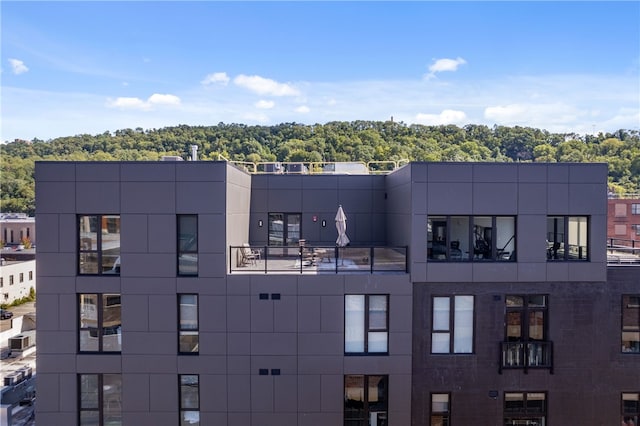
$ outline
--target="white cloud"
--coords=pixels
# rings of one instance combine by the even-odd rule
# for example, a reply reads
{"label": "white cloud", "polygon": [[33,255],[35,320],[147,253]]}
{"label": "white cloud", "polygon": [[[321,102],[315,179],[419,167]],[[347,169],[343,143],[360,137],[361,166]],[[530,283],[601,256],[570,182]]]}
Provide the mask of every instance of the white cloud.
{"label": "white cloud", "polygon": [[300,94],[298,90],[289,84],[283,83],[278,83],[277,81],[255,75],[253,76],[249,76],[241,74],[234,78],[234,83],[239,86],[254,92],[260,95],[283,96],[297,96]]}
{"label": "white cloud", "polygon": [[485,108],[484,115],[485,119],[493,120],[499,123],[512,122],[524,119],[527,108],[522,105],[518,104],[510,104],[512,105],[497,106],[493,106]]}
{"label": "white cloud", "polygon": [[107,107],[131,110],[144,110],[142,111],[150,110],[155,106],[176,106],[181,104],[180,98],[174,95],[168,94],[152,94],[146,101],[136,97],[119,97],[115,99],[107,99]]}
{"label": "white cloud", "polygon": [[457,71],[458,67],[467,63],[463,58],[459,57],[455,59],[444,58],[435,60],[429,67],[429,73],[424,77],[429,78],[434,77],[436,73],[448,71],[453,72]]}
{"label": "white cloud", "polygon": [[270,109],[274,107],[275,106],[275,102],[266,100],[260,100],[254,104],[255,107],[261,109]]}
{"label": "white cloud", "polygon": [[310,108],[308,106],[304,105],[300,106],[295,109],[296,112],[306,114],[310,112]]}
{"label": "white cloud", "polygon": [[25,73],[29,70],[27,66],[25,65],[23,61],[17,59],[9,58],[8,61],[10,64],[13,74],[17,75]]}
{"label": "white cloud", "polygon": [[125,109],[148,109],[147,104],[142,100],[138,98],[132,97],[119,97],[114,100],[110,99],[108,100],[107,105],[111,107]]}
{"label": "white cloud", "polygon": [[174,95],[168,94],[152,94],[148,99],[148,104],[153,105],[178,105],[181,103],[180,98]]}
{"label": "white cloud", "polygon": [[217,84],[226,86],[230,80],[226,72],[215,72],[217,73],[208,74],[201,82],[202,85],[206,85]]}
{"label": "white cloud", "polygon": [[446,109],[438,114],[430,114],[420,113],[416,115],[416,121],[421,124],[430,125],[460,124],[464,124],[464,123],[467,118],[466,114],[462,111]]}

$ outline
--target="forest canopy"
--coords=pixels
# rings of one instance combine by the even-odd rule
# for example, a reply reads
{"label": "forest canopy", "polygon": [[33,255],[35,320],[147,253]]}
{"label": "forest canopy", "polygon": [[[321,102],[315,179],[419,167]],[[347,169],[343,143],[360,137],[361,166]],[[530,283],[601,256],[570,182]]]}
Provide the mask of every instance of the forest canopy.
{"label": "forest canopy", "polygon": [[561,134],[535,128],[475,125],[458,126],[452,125],[433,126],[411,125],[390,121],[352,121],[310,125],[287,123],[270,126],[254,126],[220,123],[214,126],[194,126],[182,125],[157,129],[125,129],[93,135],[84,134],[46,140],[14,140],[0,145],[1,171],[0,188],[0,211],[35,214],[34,162],[40,160],[63,161],[120,161],[157,160],[166,155],[176,155],[187,159],[190,154],[190,145],[197,145],[199,160],[218,160],[220,155],[229,160],[252,162],[318,162],[410,160],[414,161],[521,162],[607,162],[609,169],[609,192],[620,193],[640,193],[640,133],[636,130],[623,130],[595,135]]}

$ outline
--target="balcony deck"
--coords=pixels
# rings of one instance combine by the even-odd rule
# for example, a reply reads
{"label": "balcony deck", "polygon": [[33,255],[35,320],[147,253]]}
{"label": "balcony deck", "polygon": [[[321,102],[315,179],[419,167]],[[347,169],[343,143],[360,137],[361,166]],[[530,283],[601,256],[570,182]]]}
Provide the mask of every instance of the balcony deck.
{"label": "balcony deck", "polygon": [[326,274],[359,273],[375,274],[384,273],[407,273],[408,269],[407,262],[407,247],[345,247],[307,246],[302,249],[298,246],[284,247],[260,246],[246,246],[231,246],[229,271],[233,274],[241,273],[248,274]]}

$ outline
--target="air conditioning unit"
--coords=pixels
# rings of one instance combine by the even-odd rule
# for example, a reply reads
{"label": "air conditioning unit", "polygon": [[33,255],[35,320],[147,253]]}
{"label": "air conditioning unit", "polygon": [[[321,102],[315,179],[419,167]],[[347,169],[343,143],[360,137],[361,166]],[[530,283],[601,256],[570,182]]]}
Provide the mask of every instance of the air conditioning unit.
{"label": "air conditioning unit", "polygon": [[31,378],[32,376],[32,368],[28,366],[24,366],[16,371],[16,373],[18,373],[22,375],[22,380],[26,380]]}
{"label": "air conditioning unit", "polygon": [[13,373],[4,377],[4,386],[12,386],[16,385],[21,381],[21,377],[22,375],[18,373]]}
{"label": "air conditioning unit", "polygon": [[12,338],[9,338],[9,346],[11,350],[23,350],[29,347],[30,345],[30,341],[29,336],[21,335],[19,335]]}

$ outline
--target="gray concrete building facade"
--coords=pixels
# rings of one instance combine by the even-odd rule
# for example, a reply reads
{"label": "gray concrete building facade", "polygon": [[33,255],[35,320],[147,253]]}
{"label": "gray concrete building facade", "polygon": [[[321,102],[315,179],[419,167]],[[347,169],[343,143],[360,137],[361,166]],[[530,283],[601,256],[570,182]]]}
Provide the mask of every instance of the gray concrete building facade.
{"label": "gray concrete building facade", "polygon": [[[228,425],[232,426],[337,425],[491,425],[616,424],[638,415],[640,403],[640,327],[638,271],[607,268],[606,247],[607,201],[607,165],[601,164],[411,163],[385,175],[251,174],[227,162],[37,162],[36,196],[38,307],[37,421],[47,425]],[[336,210],[341,204],[347,216],[348,247],[336,247]]]}

